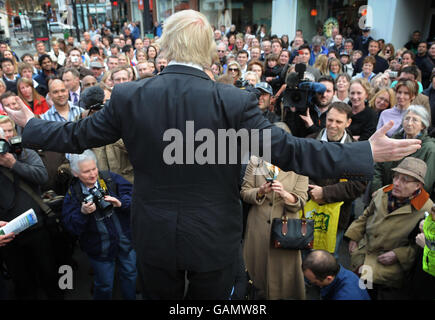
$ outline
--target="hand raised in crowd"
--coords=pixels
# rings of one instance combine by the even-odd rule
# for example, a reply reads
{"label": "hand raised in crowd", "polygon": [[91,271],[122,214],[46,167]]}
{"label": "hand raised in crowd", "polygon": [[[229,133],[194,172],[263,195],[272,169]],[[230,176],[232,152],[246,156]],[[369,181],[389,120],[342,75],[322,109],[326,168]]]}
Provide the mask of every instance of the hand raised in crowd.
{"label": "hand raised in crowd", "polygon": [[389,251],[385,253],[378,256],[377,261],[378,259],[378,262],[384,265],[390,265],[394,264],[397,260],[397,257],[394,251]]}
{"label": "hand raised in crowd", "polygon": [[274,180],[271,187],[272,190],[277,193],[283,198],[286,203],[295,203],[297,200],[297,198],[293,195],[285,190],[281,182],[277,180]]}
{"label": "hand raised in crowd", "polygon": [[85,214],[90,214],[96,211],[96,207],[95,203],[91,202],[87,202],[89,203],[82,203],[81,210],[82,213]]}
{"label": "hand raised in crowd", "polygon": [[[0,237],[0,247],[4,246],[10,242],[15,238],[15,234],[13,233],[8,233],[10,234],[2,235]],[[0,221],[0,227],[2,227],[6,225],[8,223],[4,221]]]}
{"label": "hand raised in crowd", "polygon": [[391,120],[373,134],[369,139],[371,146],[374,162],[383,162],[396,161],[401,159],[408,155],[412,154],[421,148],[421,140],[417,139],[392,139],[387,137],[386,134],[394,125],[394,121]]}
{"label": "hand raised in crowd", "polygon": [[111,196],[106,195],[104,198],[104,200],[112,204],[114,208],[115,207],[121,207],[122,203],[116,198]]}
{"label": "hand raised in crowd", "polygon": [[312,124],[314,124],[310,115],[309,108],[307,108],[307,110],[306,115],[299,115],[299,116],[304,122],[306,127],[308,128],[312,126],[314,125]]}
{"label": "hand raised in crowd", "polygon": [[352,240],[350,240],[349,243],[349,253],[351,254],[357,249],[358,245],[358,243],[356,241]]}
{"label": "hand raised in crowd", "polygon": [[17,96],[15,97],[16,101],[16,107],[13,108],[15,109],[11,109],[5,106],[4,107],[9,116],[17,125],[21,127],[25,127],[25,126],[30,119],[35,117],[35,116],[31,110],[27,107],[21,99],[21,98]]}
{"label": "hand raised in crowd", "polygon": [[308,192],[312,200],[319,204],[324,204],[323,195],[323,188],[319,186],[309,184],[308,187],[310,188],[309,192]]}

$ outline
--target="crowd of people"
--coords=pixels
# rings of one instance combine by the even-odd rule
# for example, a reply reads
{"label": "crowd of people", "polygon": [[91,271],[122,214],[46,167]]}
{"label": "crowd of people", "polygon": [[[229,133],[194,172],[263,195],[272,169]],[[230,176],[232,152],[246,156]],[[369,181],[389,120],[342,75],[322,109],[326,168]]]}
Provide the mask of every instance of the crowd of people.
{"label": "crowd of people", "polygon": [[[320,34],[306,40],[301,29],[292,37],[271,35],[263,28],[256,34],[249,26],[241,33],[233,26],[228,30],[220,27],[213,30],[216,48],[210,65],[201,66],[210,79],[257,94],[259,110],[270,122],[297,137],[344,144],[367,140],[381,127],[393,119],[394,125],[386,135],[395,139],[420,139],[422,148],[402,161],[376,163],[373,180],[319,179],[285,171],[253,155],[240,174],[240,199],[244,209],[244,237],[241,241],[240,261],[232,295],[227,299],[244,298],[249,276],[259,299],[306,299],[307,287],[313,285],[321,288],[318,295],[325,299],[433,299],[435,295],[434,249],[435,191],[435,143],[433,125],[435,118],[435,44],[421,39],[421,33],[415,30],[410,41],[400,48],[370,36],[370,29],[365,29],[355,38],[346,38],[334,27],[330,38]],[[16,237],[12,235],[0,236],[2,263],[14,284],[16,299],[35,299],[41,283],[47,298],[59,299],[64,295],[57,286],[55,266],[59,264],[58,249],[53,242],[59,235],[67,248],[74,248],[77,242],[87,255],[93,270],[93,291],[95,299],[111,299],[115,269],[118,273],[124,299],[136,299],[136,254],[132,245],[129,213],[135,174],[124,143],[121,139],[112,144],[86,151],[80,155],[16,148],[0,154],[0,182],[3,196],[0,202],[1,226],[31,207],[35,209],[40,223]],[[110,102],[112,91],[119,84],[159,76],[168,65],[168,58],[160,48],[158,38],[141,37],[136,26],[130,23],[116,36],[105,26],[84,33],[84,40],[77,44],[73,38],[52,40],[49,52],[42,41],[35,44],[36,51],[17,56],[6,43],[1,43],[0,118],[1,138],[9,141],[22,132],[1,106],[13,109],[24,105],[41,119],[61,122],[76,121],[93,115]],[[290,218],[299,218],[298,212],[310,199],[320,204],[341,202],[334,252],[275,249],[270,242],[271,221],[286,212]],[[301,64],[305,65],[303,80],[321,83],[325,89],[315,94],[303,113],[287,103],[288,79]],[[58,212],[61,223],[55,230],[48,226],[48,217],[33,194],[39,194],[51,204],[59,195],[63,202]],[[366,291],[357,285],[363,264],[373,269],[372,288]],[[349,241],[350,271],[337,263],[344,238]],[[356,199],[364,199],[366,207],[363,213],[354,212]],[[259,166],[264,167],[264,176],[253,173]],[[20,181],[32,187],[32,193],[21,187]],[[68,262],[74,264],[70,256]]]}

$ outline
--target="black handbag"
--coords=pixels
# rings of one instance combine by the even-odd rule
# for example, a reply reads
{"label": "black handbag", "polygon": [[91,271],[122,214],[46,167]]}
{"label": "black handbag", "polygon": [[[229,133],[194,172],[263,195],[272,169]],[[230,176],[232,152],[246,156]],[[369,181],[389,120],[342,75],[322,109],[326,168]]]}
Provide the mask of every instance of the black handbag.
{"label": "black handbag", "polygon": [[302,219],[288,219],[284,210],[283,216],[280,218],[274,218],[272,223],[271,238],[272,243],[275,248],[279,248],[297,250],[312,249],[314,237],[314,220],[306,219],[304,209],[302,205]]}

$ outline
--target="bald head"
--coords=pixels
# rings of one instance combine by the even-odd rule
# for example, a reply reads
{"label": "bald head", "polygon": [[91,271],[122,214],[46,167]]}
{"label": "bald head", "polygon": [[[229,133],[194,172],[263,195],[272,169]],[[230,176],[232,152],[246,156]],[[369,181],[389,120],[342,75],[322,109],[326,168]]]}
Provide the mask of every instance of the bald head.
{"label": "bald head", "polygon": [[338,272],[340,268],[336,260],[332,254],[326,251],[322,250],[314,250],[307,255],[302,264],[302,268],[304,272],[304,274],[308,271],[314,275],[317,280],[322,281],[330,277],[334,278]]}
{"label": "bald head", "polygon": [[90,75],[86,75],[82,80],[82,84],[84,89],[88,88],[89,87],[95,86],[97,84],[97,80],[94,76]]}

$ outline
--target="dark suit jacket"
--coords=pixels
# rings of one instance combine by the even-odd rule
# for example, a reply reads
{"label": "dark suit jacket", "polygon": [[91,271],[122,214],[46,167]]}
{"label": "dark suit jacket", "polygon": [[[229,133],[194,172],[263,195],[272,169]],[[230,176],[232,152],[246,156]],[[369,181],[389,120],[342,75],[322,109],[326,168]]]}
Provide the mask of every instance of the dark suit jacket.
{"label": "dark suit jacket", "polygon": [[[376,54],[375,58],[376,62],[373,72],[376,74],[385,72],[389,67],[388,61]],[[366,57],[367,56],[364,56],[357,60],[357,61],[355,65],[354,74],[355,75],[358,73],[362,72],[363,62]]]}
{"label": "dark suit jacket", "polygon": [[[133,241],[139,260],[150,265],[172,270],[189,270],[204,272],[217,270],[233,263],[237,255],[242,231],[242,215],[238,186],[241,164],[177,164],[169,165],[164,162],[164,151],[175,139],[164,141],[163,136],[168,129],[179,129],[183,134],[185,140],[179,142],[182,147],[193,141],[193,137],[186,137],[186,121],[194,121],[195,132],[202,128],[213,130],[217,138],[217,129],[271,129],[272,162],[284,170],[321,178],[335,176],[360,177],[373,174],[373,160],[370,145],[366,142],[347,144],[325,144],[311,139],[305,140],[296,138],[270,123],[261,113],[254,95],[231,85],[213,82],[204,72],[194,68],[180,65],[170,65],[160,74],[152,78],[116,85],[113,90],[109,105],[91,117],[72,123],[49,122],[38,119],[31,119],[24,129],[23,143],[28,146],[64,152],[78,153],[86,149],[112,143],[122,138],[126,146],[135,173],[132,206],[132,223]],[[193,155],[193,151],[184,151],[183,160]],[[196,141],[196,147],[203,142]]]}

